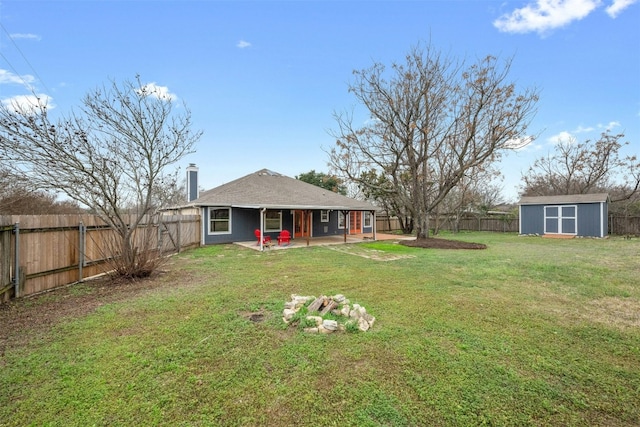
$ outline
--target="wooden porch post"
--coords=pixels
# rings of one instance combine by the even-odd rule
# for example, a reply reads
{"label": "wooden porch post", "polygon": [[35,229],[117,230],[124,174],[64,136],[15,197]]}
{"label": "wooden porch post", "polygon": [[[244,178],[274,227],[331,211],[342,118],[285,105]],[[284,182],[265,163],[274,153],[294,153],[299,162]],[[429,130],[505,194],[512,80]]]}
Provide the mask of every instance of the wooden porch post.
{"label": "wooden porch post", "polygon": [[376,216],[376,211],[374,210],[371,211],[373,224],[373,239],[374,241],[377,240],[376,235],[376,228],[377,223]]}
{"label": "wooden porch post", "polygon": [[349,225],[349,217],[350,211],[348,210],[344,210],[342,211],[344,218],[344,243],[348,242],[347,241],[347,233]]}

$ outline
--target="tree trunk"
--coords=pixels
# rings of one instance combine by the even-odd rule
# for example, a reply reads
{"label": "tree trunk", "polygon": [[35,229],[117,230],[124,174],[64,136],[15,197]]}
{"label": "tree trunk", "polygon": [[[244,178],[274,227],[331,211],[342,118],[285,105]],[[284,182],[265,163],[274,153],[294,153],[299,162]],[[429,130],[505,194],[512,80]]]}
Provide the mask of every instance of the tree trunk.
{"label": "tree trunk", "polygon": [[416,232],[416,240],[425,240],[429,238],[429,219],[428,214],[424,213],[420,213],[417,219]]}

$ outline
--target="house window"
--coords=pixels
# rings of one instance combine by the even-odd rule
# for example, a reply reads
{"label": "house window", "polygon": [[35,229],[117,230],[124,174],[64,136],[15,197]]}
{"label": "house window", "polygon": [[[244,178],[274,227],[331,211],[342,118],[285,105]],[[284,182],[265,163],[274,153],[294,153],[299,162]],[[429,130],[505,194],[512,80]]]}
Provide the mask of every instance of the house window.
{"label": "house window", "polygon": [[372,216],[371,212],[367,211],[366,211],[363,213],[364,217],[363,226],[366,228],[370,228],[372,225]]}
{"label": "house window", "polygon": [[346,217],[342,211],[339,211],[338,214],[338,228],[340,229],[344,229],[346,224],[345,217],[346,219]]}
{"label": "house window", "polygon": [[274,210],[267,210],[265,214],[265,231],[281,231],[282,227],[282,212]]}
{"label": "house window", "polygon": [[329,210],[321,210],[320,212],[321,222],[329,222]]}
{"label": "house window", "polygon": [[209,212],[209,234],[231,234],[231,208],[211,208]]}

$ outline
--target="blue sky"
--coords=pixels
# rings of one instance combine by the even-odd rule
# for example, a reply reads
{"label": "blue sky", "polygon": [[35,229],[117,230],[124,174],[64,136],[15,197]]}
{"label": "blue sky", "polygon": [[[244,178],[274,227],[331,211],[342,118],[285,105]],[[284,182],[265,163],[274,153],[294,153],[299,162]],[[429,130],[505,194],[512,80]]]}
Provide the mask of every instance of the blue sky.
{"label": "blue sky", "polygon": [[113,79],[119,81],[140,75],[143,81],[163,88],[190,108],[195,128],[205,131],[195,154],[189,156],[178,166],[199,165],[201,186],[208,189],[265,167],[293,177],[309,170],[328,172],[326,151],[335,143],[328,131],[337,127],[332,113],[360,108],[346,89],[353,70],[369,67],[375,61],[387,64],[401,60],[413,45],[428,43],[445,54],[471,62],[489,54],[514,59],[510,75],[520,88],[537,87],[542,95],[530,130],[539,137],[526,148],[508,155],[502,163],[504,198],[516,202],[521,175],[536,158],[547,153],[560,138],[597,139],[605,129],[624,133],[631,144],[625,148],[625,154],[640,154],[640,0],[410,1],[114,1],[0,0],[0,99],[3,103],[35,92],[59,113],[69,113],[88,91]]}

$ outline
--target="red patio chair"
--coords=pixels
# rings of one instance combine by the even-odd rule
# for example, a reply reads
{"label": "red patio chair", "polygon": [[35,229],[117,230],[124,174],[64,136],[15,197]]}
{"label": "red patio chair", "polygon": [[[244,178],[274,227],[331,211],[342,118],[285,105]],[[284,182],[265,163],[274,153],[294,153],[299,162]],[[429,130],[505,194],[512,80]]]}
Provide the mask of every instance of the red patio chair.
{"label": "red patio chair", "polygon": [[278,244],[278,245],[285,244],[289,244],[291,239],[290,232],[287,230],[282,230],[278,237],[277,236]]}
{"label": "red patio chair", "polygon": [[[257,244],[255,245],[260,245],[260,243],[261,231],[258,229],[256,229],[254,233],[257,240]],[[271,237],[269,236],[264,236],[262,243],[264,245],[270,245],[271,243]]]}

